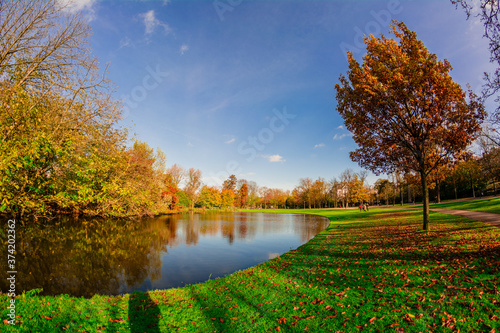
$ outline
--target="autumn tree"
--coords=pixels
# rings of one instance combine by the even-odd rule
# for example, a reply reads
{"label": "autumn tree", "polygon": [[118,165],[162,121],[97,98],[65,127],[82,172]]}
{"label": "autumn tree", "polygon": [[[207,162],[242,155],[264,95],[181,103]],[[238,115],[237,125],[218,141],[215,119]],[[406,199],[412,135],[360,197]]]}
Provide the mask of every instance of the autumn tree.
{"label": "autumn tree", "polygon": [[362,180],[357,177],[359,176],[355,176],[350,185],[351,193],[351,201],[354,203],[359,203],[361,204],[367,202],[369,198],[368,190],[364,185]]}
{"label": "autumn tree", "polygon": [[264,186],[259,188],[259,205],[265,209],[267,208],[268,204],[270,204],[271,197],[271,193],[269,188]]}
{"label": "autumn tree", "polygon": [[245,183],[243,183],[238,192],[238,206],[241,207],[245,207],[247,206],[248,196],[248,185]]}
{"label": "autumn tree", "polygon": [[442,165],[431,172],[428,177],[429,189],[435,189],[436,194],[435,195],[435,202],[440,204],[441,200],[441,190],[442,184],[446,177],[448,175],[452,174],[455,168],[456,168],[456,164],[449,164],[447,165]]}
{"label": "autumn tree", "polygon": [[180,166],[174,163],[171,167],[166,170],[166,174],[168,175],[169,179],[169,183],[177,188],[179,188],[180,184],[184,179],[186,174],[185,170]]}
{"label": "autumn tree", "polygon": [[265,195],[266,195],[268,203],[274,208],[276,208],[285,207],[287,198],[288,198],[289,193],[286,191],[276,188],[271,188],[269,189],[268,189]]}
{"label": "autumn tree", "polygon": [[227,189],[223,189],[221,192],[221,203],[222,207],[228,208],[233,206],[235,198],[235,194],[233,190]]}
{"label": "autumn tree", "polygon": [[239,179],[238,182],[237,186],[240,192],[244,183],[245,184],[246,184],[248,192],[247,193],[247,200],[245,206],[253,207],[257,206],[257,205],[259,201],[259,187],[256,182],[243,179]]}
{"label": "autumn tree", "polygon": [[441,165],[448,164],[463,156],[468,145],[478,134],[485,115],[484,109],[473,93],[469,90],[469,101],[459,85],[453,81],[449,73],[452,68],[448,60],[438,61],[437,56],[426,49],[422,41],[418,40],[415,32],[409,30],[404,23],[394,21],[393,33],[399,39],[399,43],[382,35],[378,37],[371,36],[363,38],[367,47],[367,52],[363,59],[363,64],[359,64],[353,57],[352,52],[348,52],[349,71],[346,76],[340,75],[340,84],[336,84],[337,109],[344,120],[347,129],[353,133],[353,138],[360,148],[349,154],[352,160],[378,174],[391,172],[397,169],[408,171],[412,170],[420,174],[423,193],[423,230],[429,230],[429,194],[427,178],[430,173]]}
{"label": "autumn tree", "polygon": [[219,207],[221,204],[221,194],[219,190],[215,187],[209,187],[205,185],[204,185],[201,190],[199,196],[198,203],[203,207],[208,207],[210,208],[215,207]]}
{"label": "autumn tree", "polygon": [[179,185],[183,178],[185,173],[182,167],[175,164],[170,167],[165,169],[164,170],[162,180],[163,184],[161,196],[163,200],[167,206],[168,210],[173,211],[179,210],[178,206],[179,202],[178,192],[180,191]]}
{"label": "autumn tree", "polygon": [[309,209],[311,209],[312,195],[312,191],[313,183],[312,179],[308,178],[300,178],[298,187],[301,198],[301,200],[305,203],[307,203]]}
{"label": "autumn tree", "polygon": [[37,1],[0,1],[0,196],[2,200],[0,213],[43,215],[55,210],[101,214],[120,205],[123,163],[128,159],[124,153],[126,133],[117,126],[121,111],[117,102],[112,97],[112,86],[99,71],[97,60],[91,56],[89,45],[90,27],[78,14],[70,13],[62,2],[57,0]]}
{"label": "autumn tree", "polygon": [[332,178],[328,183],[328,194],[330,199],[333,200],[334,206],[336,208],[339,201],[339,193],[340,185],[339,181],[335,178]]}
{"label": "autumn tree", "polygon": [[339,196],[341,200],[343,203],[343,207],[346,209],[351,199],[351,188],[352,182],[356,176],[354,171],[350,169],[345,169],[341,174],[339,178],[340,179],[339,190]]}
{"label": "autumn tree", "polygon": [[191,209],[194,209],[194,205],[195,205],[198,199],[200,187],[202,186],[201,175],[201,171],[197,169],[190,168],[187,173],[187,179],[186,184],[184,188],[184,192],[188,198]]}
{"label": "autumn tree", "polygon": [[225,190],[232,190],[234,193],[237,182],[237,179],[235,175],[230,175],[228,179],[223,182],[222,188]]}
{"label": "autumn tree", "polygon": [[325,179],[324,179],[320,177],[312,184],[311,191],[311,195],[312,201],[316,209],[317,208],[321,208],[326,201],[327,199],[327,188]]}
{"label": "autumn tree", "polygon": [[155,194],[157,193],[161,196],[158,186],[150,181],[155,176],[155,172],[153,168],[155,161],[155,155],[154,150],[147,143],[136,140],[131,148],[127,150],[127,156],[126,179],[123,184],[123,194],[130,199],[122,203],[127,206],[127,212],[133,214],[142,211],[153,214],[152,206],[156,201]]}
{"label": "autumn tree", "polygon": [[180,184],[183,180],[185,175],[185,170],[180,166],[175,164],[165,170],[163,179],[165,188],[162,193],[162,198],[168,206],[169,211],[176,211],[179,209],[178,205],[180,200],[179,199]]}

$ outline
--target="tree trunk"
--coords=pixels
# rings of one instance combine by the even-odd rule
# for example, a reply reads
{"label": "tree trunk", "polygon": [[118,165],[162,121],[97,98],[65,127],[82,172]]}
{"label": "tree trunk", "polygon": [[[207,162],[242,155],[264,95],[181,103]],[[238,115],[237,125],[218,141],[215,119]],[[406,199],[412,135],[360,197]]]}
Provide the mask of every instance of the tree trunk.
{"label": "tree trunk", "polygon": [[427,175],[425,175],[425,172],[421,172],[421,179],[423,195],[423,230],[427,231],[428,233],[429,229],[429,193],[427,181]]}
{"label": "tree trunk", "polygon": [[437,181],[437,203],[440,203],[441,202],[440,195],[440,181]]}
{"label": "tree trunk", "polygon": [[404,206],[404,189],[402,185],[399,186],[401,186],[400,189],[401,207],[402,206]]}
{"label": "tree trunk", "polygon": [[[396,193],[396,186],[394,181],[393,188],[393,206],[395,206],[395,201],[397,196]],[[393,177],[393,180],[395,180],[395,177]]]}
{"label": "tree trunk", "polygon": [[411,187],[409,183],[408,184],[408,203],[411,203]]}

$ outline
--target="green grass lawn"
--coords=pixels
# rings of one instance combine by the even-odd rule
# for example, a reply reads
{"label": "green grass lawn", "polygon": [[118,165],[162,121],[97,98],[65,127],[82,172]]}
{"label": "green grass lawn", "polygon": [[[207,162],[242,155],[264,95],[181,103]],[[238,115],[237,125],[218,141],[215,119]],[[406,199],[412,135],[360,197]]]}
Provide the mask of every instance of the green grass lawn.
{"label": "green grass lawn", "polygon": [[482,199],[470,201],[456,202],[434,204],[430,205],[430,208],[442,208],[453,209],[466,210],[487,212],[496,213],[500,213],[500,197],[496,197],[498,198]]}
{"label": "green grass lawn", "polygon": [[[331,331],[352,332],[365,331],[384,332],[453,332],[489,332],[500,327],[500,295],[497,287],[500,283],[500,229],[451,215],[431,213],[430,233],[421,232],[421,212],[401,209],[373,209],[367,213],[356,210],[311,210],[306,212],[328,216],[331,221],[330,227],[299,248],[260,265],[223,278],[177,289],[119,296],[98,296],[88,299],[65,296],[38,296],[33,293],[20,296],[16,299],[17,328],[0,323],[1,332],[51,332],[55,331],[76,332],[259,332]],[[7,295],[0,295],[1,319],[7,319]],[[283,210],[288,213],[305,211]]]}

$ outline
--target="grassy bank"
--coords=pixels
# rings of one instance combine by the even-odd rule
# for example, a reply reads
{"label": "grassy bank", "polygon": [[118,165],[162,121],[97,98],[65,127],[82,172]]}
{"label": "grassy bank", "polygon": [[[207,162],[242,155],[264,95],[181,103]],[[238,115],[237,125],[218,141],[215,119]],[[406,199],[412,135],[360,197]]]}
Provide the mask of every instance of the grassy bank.
{"label": "grassy bank", "polygon": [[487,212],[496,213],[500,213],[500,197],[496,197],[494,198],[482,199],[467,201],[454,202],[435,204],[429,206],[432,208],[442,208],[453,209],[466,210]]}
{"label": "grassy bank", "polygon": [[[0,332],[50,332],[55,331],[78,332],[217,332],[313,331],[403,331],[407,332],[430,331],[489,331],[500,326],[500,295],[496,286],[500,283],[500,229],[454,216],[431,213],[431,232],[421,233],[421,212],[400,209],[374,209],[367,213],[356,210],[311,210],[307,212],[328,216],[331,221],[330,227],[301,247],[260,265],[217,280],[177,289],[119,296],[98,296],[88,299],[65,296],[38,296],[34,294],[19,296],[16,300],[17,328],[1,323]],[[0,295],[1,319],[7,319],[8,296]],[[283,210],[288,213],[305,211]]]}

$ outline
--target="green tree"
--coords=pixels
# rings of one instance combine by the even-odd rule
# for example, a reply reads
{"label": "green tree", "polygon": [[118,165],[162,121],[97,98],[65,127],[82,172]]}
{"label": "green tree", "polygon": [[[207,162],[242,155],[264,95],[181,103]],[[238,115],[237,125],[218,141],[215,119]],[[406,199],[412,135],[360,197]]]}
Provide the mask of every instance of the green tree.
{"label": "green tree", "polygon": [[393,184],[387,179],[378,179],[374,185],[379,199],[380,200],[381,198],[385,200],[385,204],[388,205],[390,204],[390,198],[394,199],[393,194],[394,194],[393,189]]}
{"label": "green tree", "polygon": [[458,180],[466,184],[470,191],[469,193],[474,197],[476,197],[476,193],[478,190],[480,191],[485,188],[486,184],[486,176],[481,167],[479,159],[473,157],[459,163],[455,172],[455,175],[458,176]]}

